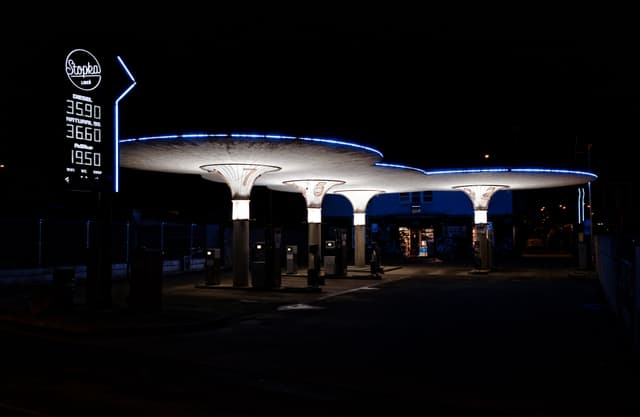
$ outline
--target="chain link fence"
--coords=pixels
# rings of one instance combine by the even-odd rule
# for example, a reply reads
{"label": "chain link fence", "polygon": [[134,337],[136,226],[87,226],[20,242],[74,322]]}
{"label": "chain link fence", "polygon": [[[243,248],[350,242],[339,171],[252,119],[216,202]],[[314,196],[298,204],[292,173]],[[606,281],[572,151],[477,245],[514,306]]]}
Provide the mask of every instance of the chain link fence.
{"label": "chain link fence", "polygon": [[[14,218],[12,219],[0,219],[0,269],[18,269],[51,268],[74,265],[83,265],[87,263],[88,253],[98,226],[94,220],[79,220],[38,218]],[[147,222],[140,224],[133,224],[129,222],[112,222],[110,229],[111,257],[114,264],[127,264],[135,247],[143,247],[162,250],[166,259],[177,260],[184,264],[189,262],[192,258],[204,258],[204,250],[208,247],[223,247],[225,243],[224,226],[205,224],[157,222]]]}

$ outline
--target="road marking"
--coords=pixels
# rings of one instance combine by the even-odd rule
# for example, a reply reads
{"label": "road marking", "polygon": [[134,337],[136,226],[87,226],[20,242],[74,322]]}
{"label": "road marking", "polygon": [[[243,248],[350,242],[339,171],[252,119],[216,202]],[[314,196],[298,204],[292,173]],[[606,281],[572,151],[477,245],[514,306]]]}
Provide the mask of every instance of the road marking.
{"label": "road marking", "polygon": [[288,305],[280,306],[276,309],[279,311],[298,310],[322,309],[325,307],[314,306],[306,304],[291,304],[293,305]]}
{"label": "road marking", "polygon": [[359,287],[345,290],[341,291],[321,297],[317,300],[324,300],[329,298],[338,296],[358,291],[365,289],[371,289],[374,287],[366,286],[362,286],[364,287]]}

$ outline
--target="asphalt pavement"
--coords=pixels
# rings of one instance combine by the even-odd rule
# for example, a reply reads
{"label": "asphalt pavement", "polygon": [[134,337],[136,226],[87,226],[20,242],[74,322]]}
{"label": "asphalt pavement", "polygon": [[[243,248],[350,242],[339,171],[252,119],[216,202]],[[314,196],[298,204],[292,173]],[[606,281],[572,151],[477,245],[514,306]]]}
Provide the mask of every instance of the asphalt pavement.
{"label": "asphalt pavement", "polygon": [[249,316],[279,309],[297,309],[312,308],[314,303],[364,288],[377,286],[414,276],[444,275],[454,279],[490,279],[496,282],[513,279],[566,277],[570,275],[586,279],[598,279],[595,271],[581,271],[572,266],[571,259],[565,256],[548,256],[529,257],[503,263],[489,270],[477,270],[468,265],[448,264],[435,260],[383,266],[385,273],[379,278],[371,276],[368,267],[349,266],[345,276],[327,275],[323,273],[324,283],[316,286],[308,285],[306,270],[293,274],[282,273],[280,287],[267,289],[233,287],[233,271],[225,270],[218,274],[219,284],[208,286],[204,270],[164,274],[160,279],[157,295],[153,296],[154,288],[148,288],[154,301],[141,305],[131,302],[131,286],[126,278],[112,279],[111,306],[102,309],[89,308],[86,302],[86,279],[75,279],[72,288],[67,288],[67,299],[62,305],[50,280],[26,279],[0,280],[0,323],[29,331],[42,331],[68,335],[103,336],[148,332],[176,332],[210,328]]}
{"label": "asphalt pavement", "polygon": [[[611,329],[605,298],[598,295],[598,275],[593,271],[576,269],[568,256],[547,254],[500,261],[490,270],[476,270],[471,266],[434,261],[385,266],[385,273],[379,280],[371,277],[367,268],[349,268],[345,277],[326,277],[320,287],[308,287],[306,274],[283,274],[279,289],[234,288],[232,271],[222,273],[219,285],[206,285],[204,270],[163,275],[160,306],[146,310],[130,306],[130,287],[127,279],[113,279],[111,308],[90,311],[85,304],[86,281],[77,281],[70,309],[54,309],[50,303],[51,282],[5,282],[0,287],[0,326],[26,335],[50,335],[54,338],[7,338],[17,346],[6,355],[5,367],[14,366],[16,373],[7,373],[5,408],[33,404],[27,395],[44,372],[40,366],[59,376],[54,381],[55,387],[87,386],[89,400],[97,396],[92,384],[78,382],[78,368],[67,369],[45,358],[35,366],[31,362],[40,349],[60,349],[59,357],[73,358],[82,353],[88,381],[115,388],[126,381],[136,390],[124,390],[123,398],[147,403],[137,387],[156,398],[156,391],[165,393],[155,404],[177,401],[175,385],[180,380],[180,393],[191,393],[180,406],[240,409],[244,412],[218,415],[288,415],[415,415],[396,407],[420,407],[418,415],[562,416],[637,416],[636,384],[622,379],[638,374],[636,362],[627,361]],[[283,310],[319,308],[319,312],[278,313]],[[152,378],[138,374],[140,368],[155,370]],[[221,389],[225,396],[209,398]],[[230,377],[239,383],[234,392]],[[25,395],[24,401],[16,401],[16,395]],[[177,364],[169,373],[167,363]],[[188,415],[166,411],[164,415]],[[197,375],[204,379],[190,382]]]}
{"label": "asphalt pavement", "polygon": [[66,288],[56,288],[51,279],[36,277],[0,280],[0,323],[30,331],[41,331],[68,335],[101,336],[147,332],[187,331],[202,328],[211,328],[246,316],[275,309],[298,309],[309,308],[315,302],[366,287],[379,285],[406,277],[417,271],[408,266],[387,266],[383,278],[371,277],[368,267],[356,267],[350,266],[345,276],[333,276],[322,274],[324,284],[312,286],[308,284],[307,275],[300,272],[292,274],[282,273],[280,287],[260,288],[250,286],[245,288],[233,287],[233,271],[225,270],[218,273],[218,285],[207,284],[205,270],[164,274],[157,283],[144,290],[149,292],[143,301],[132,301],[131,284],[125,277],[112,279],[111,300],[110,306],[105,308],[90,308],[86,301],[86,279],[76,279]]}

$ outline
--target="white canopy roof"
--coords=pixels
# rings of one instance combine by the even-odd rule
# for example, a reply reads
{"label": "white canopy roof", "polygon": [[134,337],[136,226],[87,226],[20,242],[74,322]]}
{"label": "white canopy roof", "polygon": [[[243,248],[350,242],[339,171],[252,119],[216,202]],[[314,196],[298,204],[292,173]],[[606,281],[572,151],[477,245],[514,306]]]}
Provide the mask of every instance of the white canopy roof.
{"label": "white canopy roof", "polygon": [[487,168],[473,169],[427,170],[386,163],[380,151],[370,147],[340,140],[260,134],[190,134],[124,139],[120,141],[120,159],[122,167],[142,170],[175,173],[201,175],[210,180],[224,182],[223,177],[207,172],[206,165],[235,164],[247,164],[264,165],[280,168],[261,175],[254,183],[258,186],[264,186],[277,191],[298,192],[298,190],[284,182],[310,179],[344,182],[331,188],[330,193],[337,193],[343,190],[375,189],[388,193],[421,191],[453,190],[459,187],[473,185],[495,185],[514,190],[557,187],[583,184],[598,178],[594,173],[557,169],[529,168]]}

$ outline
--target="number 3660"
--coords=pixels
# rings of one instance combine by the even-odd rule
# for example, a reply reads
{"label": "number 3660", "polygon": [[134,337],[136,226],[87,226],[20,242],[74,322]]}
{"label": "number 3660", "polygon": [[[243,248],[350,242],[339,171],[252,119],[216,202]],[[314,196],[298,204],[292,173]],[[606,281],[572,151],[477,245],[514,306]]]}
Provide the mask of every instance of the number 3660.
{"label": "number 3660", "polygon": [[101,129],[83,125],[78,125],[67,123],[66,126],[66,138],[89,141],[97,142],[101,142]]}

